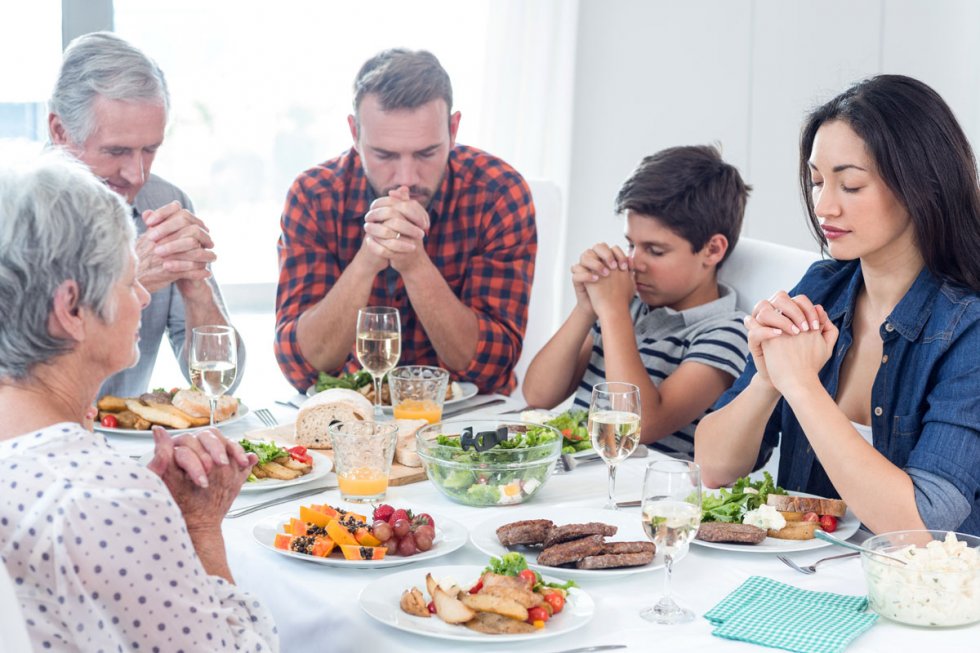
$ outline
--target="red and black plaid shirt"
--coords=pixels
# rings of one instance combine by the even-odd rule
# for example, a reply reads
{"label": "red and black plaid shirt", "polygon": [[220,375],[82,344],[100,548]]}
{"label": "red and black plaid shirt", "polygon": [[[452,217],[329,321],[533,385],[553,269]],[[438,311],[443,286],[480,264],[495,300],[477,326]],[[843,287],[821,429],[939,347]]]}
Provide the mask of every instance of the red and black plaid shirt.
{"label": "red and black plaid shirt", "polygon": [[[527,183],[510,165],[476,148],[457,145],[450,153],[447,171],[428,208],[431,224],[425,243],[427,253],[458,298],[475,312],[479,334],[477,352],[467,368],[455,372],[454,378],[475,383],[481,391],[511,393],[517,382],[512,370],[522,350],[537,245],[533,203]],[[304,172],[292,184],[281,220],[282,233],[278,245],[280,272],[277,300],[276,354],[281,369],[294,386],[302,391],[315,382],[317,370],[304,358],[296,339],[297,319],[329,292],[362,245],[364,218],[374,197],[357,153],[353,150]],[[438,357],[408,299],[402,278],[392,267],[377,274],[368,305],[395,306],[401,313],[402,353],[400,364],[445,365]],[[360,367],[352,349],[341,370],[350,372]]]}

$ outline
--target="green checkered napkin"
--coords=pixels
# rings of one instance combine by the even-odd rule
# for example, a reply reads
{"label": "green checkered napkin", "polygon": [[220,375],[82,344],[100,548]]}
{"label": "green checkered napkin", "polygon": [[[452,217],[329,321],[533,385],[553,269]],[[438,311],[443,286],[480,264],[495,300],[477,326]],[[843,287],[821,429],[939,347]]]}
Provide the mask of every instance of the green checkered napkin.
{"label": "green checkered napkin", "polygon": [[866,597],[805,590],[763,577],[752,576],[704,615],[716,628],[712,633],[717,636],[802,653],[840,653],[856,638],[873,625],[877,618],[876,614],[865,612],[867,605]]}

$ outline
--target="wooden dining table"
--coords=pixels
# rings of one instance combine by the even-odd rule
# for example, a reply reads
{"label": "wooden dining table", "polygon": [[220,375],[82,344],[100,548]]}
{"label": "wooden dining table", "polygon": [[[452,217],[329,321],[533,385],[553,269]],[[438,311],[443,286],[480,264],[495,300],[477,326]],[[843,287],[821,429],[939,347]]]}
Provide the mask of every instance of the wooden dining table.
{"label": "wooden dining table", "polygon": [[[701,616],[752,575],[763,576],[804,589],[858,595],[868,593],[859,559],[851,558],[822,565],[814,575],[803,575],[779,561],[773,553],[710,549],[695,543],[673,567],[673,592],[677,600],[699,615],[693,622],[668,626],[652,624],[640,618],[639,610],[653,604],[663,593],[663,571],[580,578],[576,580],[595,605],[593,617],[576,630],[537,641],[509,643],[490,634],[477,643],[441,639],[396,629],[367,615],[359,600],[365,587],[418,565],[419,574],[439,567],[468,565],[478,574],[490,558],[469,542],[450,554],[423,562],[404,557],[405,565],[378,569],[329,566],[290,558],[261,545],[254,535],[255,526],[288,512],[298,516],[299,506],[322,503],[363,512],[365,507],[341,502],[332,472],[313,486],[335,486],[311,497],[295,500],[224,521],[223,530],[229,563],[237,584],[252,593],[270,609],[277,621],[283,652],[351,651],[381,653],[392,651],[534,651],[558,653],[584,647],[615,644],[631,651],[740,652],[765,649],[711,635],[714,627]],[[470,531],[480,523],[536,509],[544,519],[553,512],[599,511],[606,502],[607,469],[601,462],[581,465],[569,473],[555,473],[535,496],[520,506],[470,507],[450,501],[429,481],[389,488],[386,503],[451,518]],[[925,651],[967,652],[980,650],[980,625],[943,629],[915,628],[882,618],[848,647],[848,652]],[[652,451],[646,458],[630,458],[618,470],[617,499],[625,501],[639,499],[645,464],[664,457]],[[503,403],[476,409],[458,418],[482,418],[505,414],[508,419],[516,419],[523,404],[516,398],[507,398]],[[109,441],[132,455],[144,454],[152,447],[152,439],[113,435]],[[300,486],[267,492],[242,493],[232,508],[239,508],[304,489]],[[224,429],[229,438],[263,427],[254,413]],[[803,565],[843,551],[829,547],[786,555]],[[268,407],[281,424],[295,420],[296,408],[270,403]],[[641,520],[639,507],[617,510],[631,519]],[[860,530],[852,539],[859,540],[869,534]],[[552,576],[562,577],[562,569],[555,569]],[[487,399],[481,396],[471,399],[474,404]]]}

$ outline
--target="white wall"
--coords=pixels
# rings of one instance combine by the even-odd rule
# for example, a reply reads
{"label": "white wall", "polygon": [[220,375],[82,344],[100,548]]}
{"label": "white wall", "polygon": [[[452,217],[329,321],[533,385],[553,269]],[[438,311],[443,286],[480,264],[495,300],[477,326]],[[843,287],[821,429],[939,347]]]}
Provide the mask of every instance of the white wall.
{"label": "white wall", "polygon": [[[688,2],[665,0],[582,0],[578,25],[571,170],[568,186],[568,223],[565,269],[590,245],[600,240],[621,242],[622,223],[612,214],[612,203],[619,186],[641,157],[672,145],[720,142],[726,159],[737,166],[754,189],[747,210],[744,235],[813,250],[817,249],[806,227],[796,178],[798,131],[806,112],[862,78],[881,72],[909,74],[933,86],[952,106],[975,148],[980,147],[980,3],[969,0],[884,0],[855,2],[848,0],[696,0]],[[574,299],[569,283],[564,286],[563,310],[569,310]]]}

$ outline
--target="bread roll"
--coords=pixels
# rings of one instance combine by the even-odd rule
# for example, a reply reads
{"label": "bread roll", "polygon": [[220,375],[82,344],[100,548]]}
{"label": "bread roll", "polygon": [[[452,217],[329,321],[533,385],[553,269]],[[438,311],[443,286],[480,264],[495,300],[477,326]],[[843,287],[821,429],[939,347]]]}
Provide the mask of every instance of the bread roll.
{"label": "bread roll", "polygon": [[[195,389],[181,389],[173,396],[172,405],[192,417],[210,419],[210,401],[202,391]],[[239,405],[237,398],[227,395],[222,395],[216,400],[215,417],[215,423],[229,419],[237,413]]]}
{"label": "bread roll", "polygon": [[417,447],[416,434],[419,429],[428,424],[427,420],[421,419],[397,419],[398,431],[398,439],[395,452],[395,461],[398,463],[408,467],[421,467],[422,463],[417,453]]}
{"label": "bread roll", "polygon": [[813,512],[819,515],[831,515],[838,518],[844,517],[846,510],[846,504],[843,500],[783,495],[769,493],[766,504],[774,507],[781,512],[798,512],[802,513]]}
{"label": "bread roll", "polygon": [[307,400],[299,410],[295,427],[295,440],[297,444],[316,449],[331,449],[328,430],[332,423],[340,421],[373,421],[373,405],[361,394],[353,390],[338,388],[332,388],[317,394]]}

